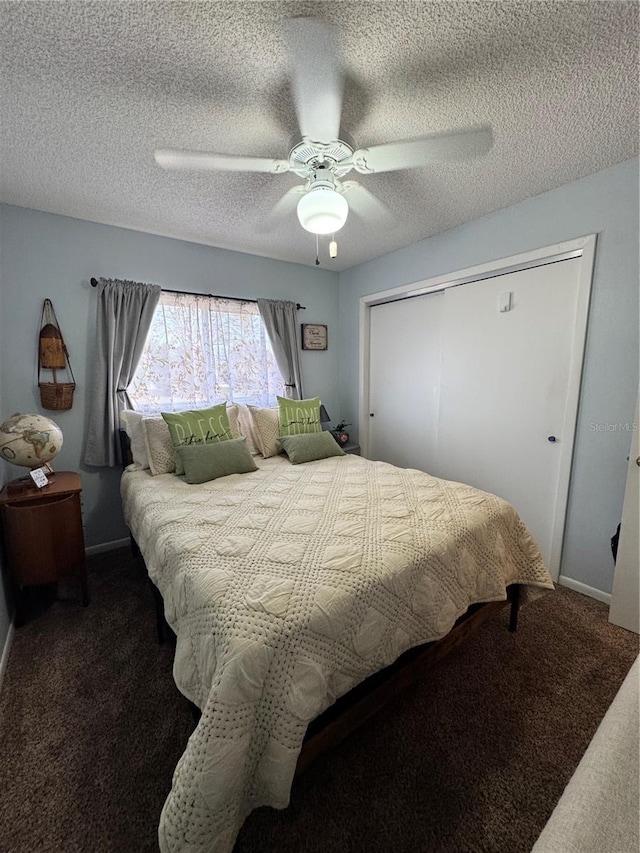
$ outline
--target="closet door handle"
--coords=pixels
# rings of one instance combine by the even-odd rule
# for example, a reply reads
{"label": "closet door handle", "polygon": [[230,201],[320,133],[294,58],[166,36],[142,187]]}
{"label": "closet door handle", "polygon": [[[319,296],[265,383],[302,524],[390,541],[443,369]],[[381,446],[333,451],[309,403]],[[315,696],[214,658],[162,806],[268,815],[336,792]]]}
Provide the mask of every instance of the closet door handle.
{"label": "closet door handle", "polygon": [[640,467],[640,456],[638,456],[635,461],[636,461],[636,465]]}
{"label": "closet door handle", "polygon": [[555,443],[557,440],[555,436],[554,435],[550,435],[549,437],[548,435],[548,441],[552,443]]}

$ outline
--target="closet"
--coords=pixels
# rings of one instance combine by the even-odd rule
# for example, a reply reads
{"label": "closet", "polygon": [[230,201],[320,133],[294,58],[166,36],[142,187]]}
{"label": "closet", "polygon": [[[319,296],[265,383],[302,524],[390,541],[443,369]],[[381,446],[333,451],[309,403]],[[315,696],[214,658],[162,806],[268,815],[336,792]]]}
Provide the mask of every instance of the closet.
{"label": "closet", "polygon": [[590,275],[585,277],[583,256],[569,253],[564,257],[548,258],[524,268],[502,271],[425,293],[368,305],[368,354],[366,366],[364,452],[369,458],[424,470],[436,476],[467,483],[502,496],[516,507],[535,537],[554,578],[558,577],[585,336]]}

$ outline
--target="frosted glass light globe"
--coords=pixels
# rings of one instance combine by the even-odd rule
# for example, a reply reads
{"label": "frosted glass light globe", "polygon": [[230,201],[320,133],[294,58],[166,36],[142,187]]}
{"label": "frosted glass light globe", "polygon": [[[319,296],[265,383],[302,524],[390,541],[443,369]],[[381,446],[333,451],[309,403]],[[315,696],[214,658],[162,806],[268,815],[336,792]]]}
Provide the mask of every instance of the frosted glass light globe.
{"label": "frosted glass light globe", "polygon": [[321,187],[312,190],[301,197],[297,207],[297,212],[300,223],[305,230],[315,234],[326,234],[337,232],[345,224],[349,210],[346,199],[340,194],[332,189]]}

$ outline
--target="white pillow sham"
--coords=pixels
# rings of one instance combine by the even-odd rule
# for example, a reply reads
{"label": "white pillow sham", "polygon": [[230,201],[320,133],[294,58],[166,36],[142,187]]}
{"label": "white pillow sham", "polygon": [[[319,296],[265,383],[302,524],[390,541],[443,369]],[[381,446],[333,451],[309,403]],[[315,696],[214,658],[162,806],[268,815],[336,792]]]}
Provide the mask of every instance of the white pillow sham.
{"label": "white pillow sham", "polygon": [[123,410],[120,415],[121,425],[125,430],[129,439],[132,458],[134,464],[140,469],[150,469],[149,461],[145,437],[144,429],[142,424],[143,414],[132,410]]}
{"label": "white pillow sham", "polygon": [[[247,438],[246,445],[252,455],[259,455],[260,452],[251,414],[247,406],[243,404],[236,404],[238,411],[238,419],[239,435]],[[233,421],[232,423],[232,431],[233,429]],[[231,413],[230,418],[231,421]]]}
{"label": "white pillow sham", "polygon": [[260,452],[266,458],[274,456],[281,452],[281,448],[279,438],[279,419],[278,408],[257,407],[249,405],[248,408],[252,418],[258,448]]}
{"label": "white pillow sham", "polygon": [[143,417],[142,421],[151,475],[156,476],[162,474],[175,472],[175,459],[174,450],[168,426],[161,415]]}

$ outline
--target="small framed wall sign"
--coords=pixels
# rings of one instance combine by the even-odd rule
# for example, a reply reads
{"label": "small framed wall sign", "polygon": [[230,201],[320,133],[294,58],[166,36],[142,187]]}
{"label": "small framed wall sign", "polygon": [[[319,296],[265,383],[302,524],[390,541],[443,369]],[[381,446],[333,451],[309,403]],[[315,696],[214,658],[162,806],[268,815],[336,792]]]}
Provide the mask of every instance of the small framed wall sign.
{"label": "small framed wall sign", "polygon": [[327,325],[319,324],[310,324],[301,324],[302,340],[302,350],[327,350],[328,344],[328,338]]}

